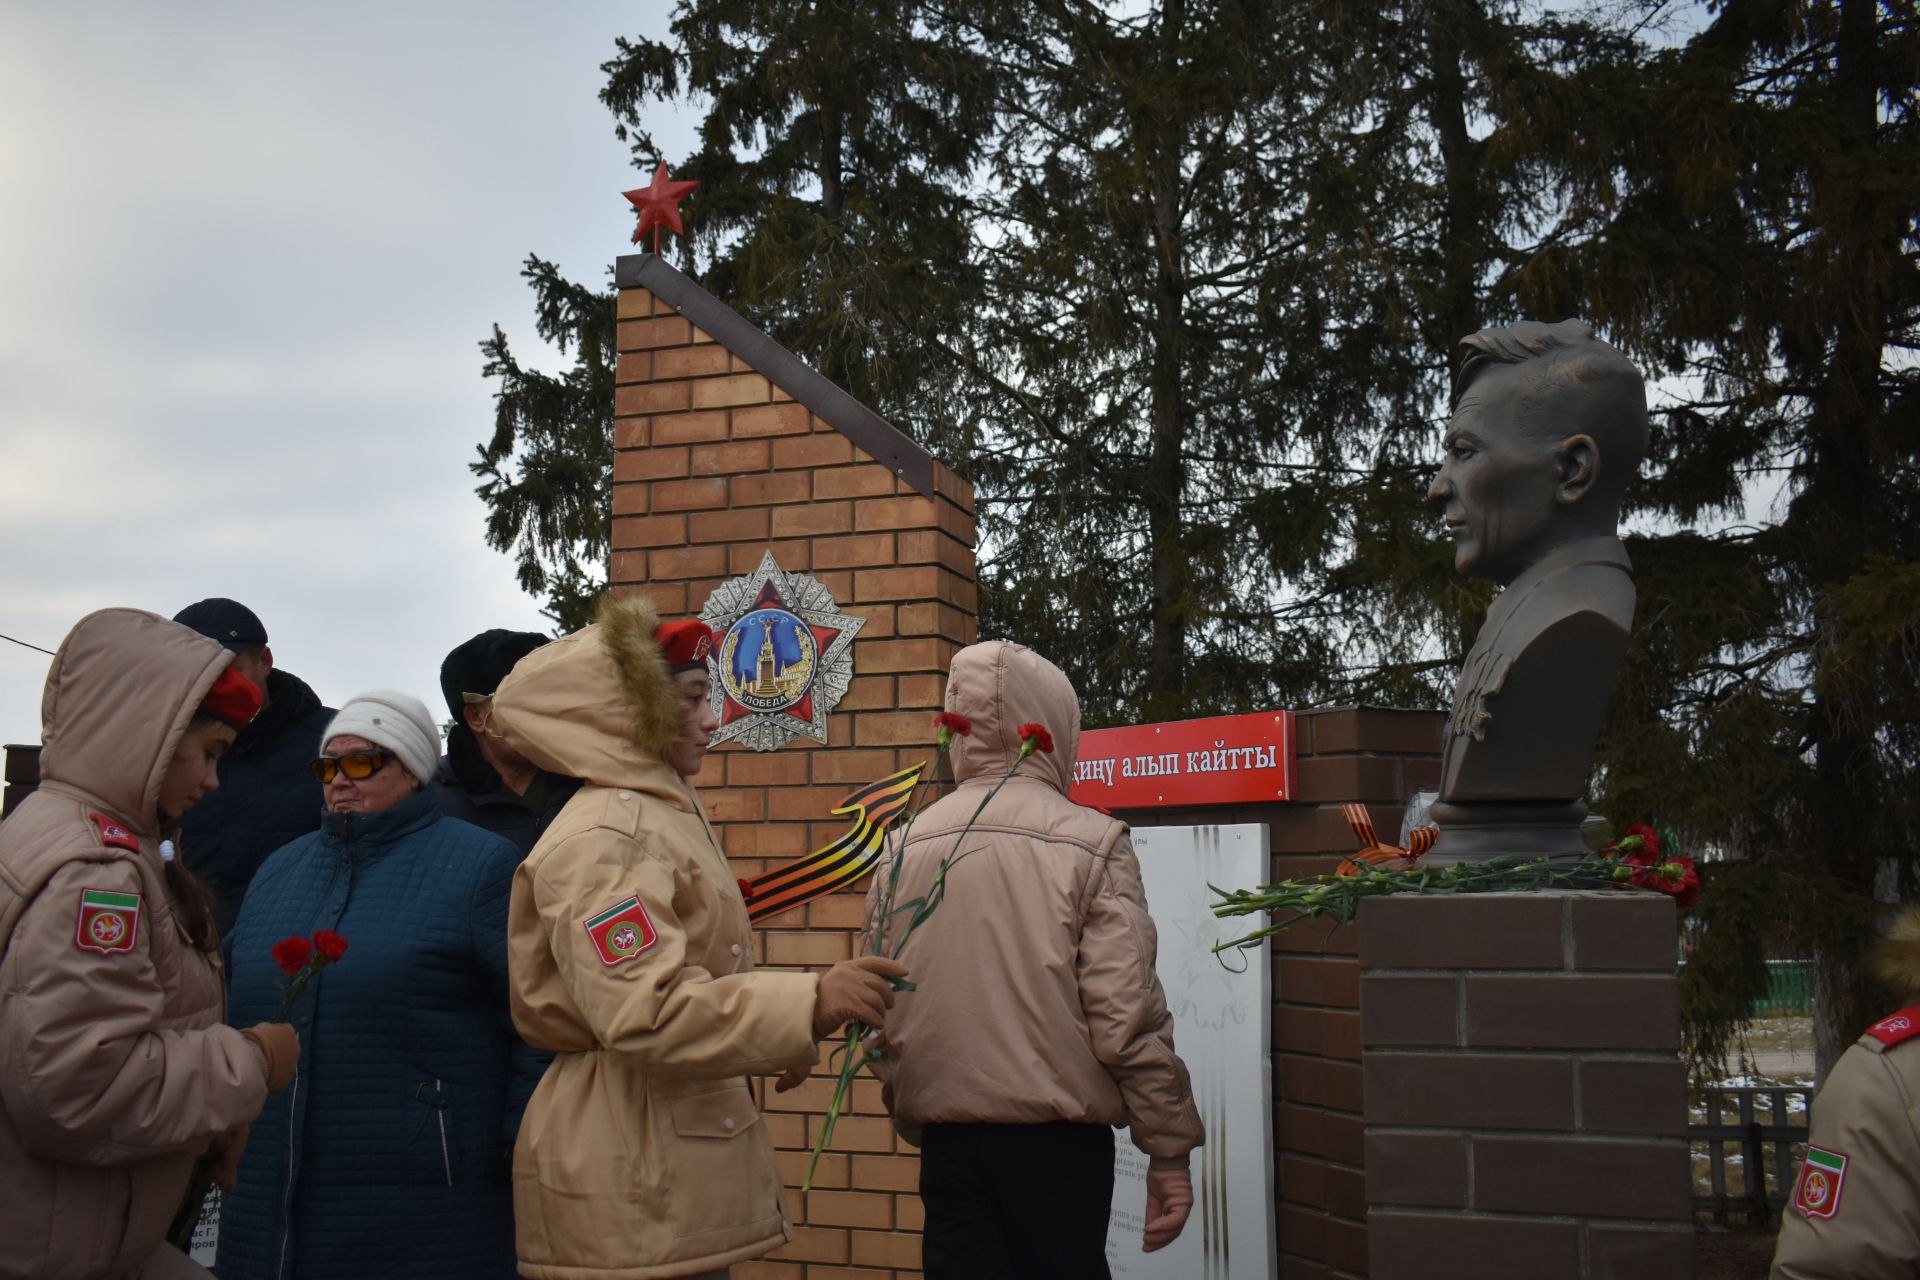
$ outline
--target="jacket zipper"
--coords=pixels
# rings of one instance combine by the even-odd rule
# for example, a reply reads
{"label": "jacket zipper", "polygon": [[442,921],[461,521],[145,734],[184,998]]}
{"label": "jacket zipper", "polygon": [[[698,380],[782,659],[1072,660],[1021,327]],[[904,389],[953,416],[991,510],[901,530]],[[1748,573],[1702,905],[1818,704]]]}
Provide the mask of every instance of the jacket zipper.
{"label": "jacket zipper", "polygon": [[[447,1138],[444,1101],[442,1097],[442,1104],[435,1107],[438,1124],[447,1186],[454,1185]],[[442,1082],[437,1077],[434,1082],[437,1096],[442,1092]]]}
{"label": "jacket zipper", "polygon": [[280,1244],[280,1255],[275,1274],[283,1279],[287,1274],[287,1255],[291,1231],[291,1211],[295,1165],[295,1125],[297,1097],[300,1083],[297,1064],[291,1078],[288,1096],[287,1178],[282,1207],[282,1236]]}

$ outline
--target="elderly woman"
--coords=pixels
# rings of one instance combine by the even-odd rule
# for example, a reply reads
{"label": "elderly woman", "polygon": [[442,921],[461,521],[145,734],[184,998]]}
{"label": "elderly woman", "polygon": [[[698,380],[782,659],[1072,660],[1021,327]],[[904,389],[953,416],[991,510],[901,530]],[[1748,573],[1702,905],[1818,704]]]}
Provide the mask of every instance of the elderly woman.
{"label": "elderly woman", "polygon": [[223,1202],[217,1272],[226,1280],[298,1280],[302,1277],[511,1277],[515,1264],[508,1164],[522,1109],[547,1060],[513,1035],[507,1000],[506,916],[519,850],[502,838],[442,814],[423,781],[432,776],[438,753],[438,730],[424,704],[404,694],[378,690],[352,699],[328,724],[313,770],[325,787],[322,830],[291,842],[270,856],[251,885],[229,943],[234,1018],[274,1017],[286,982],[273,954],[276,942],[329,929],[346,940],[348,951],[300,993],[289,1016],[304,1045],[296,1083],[255,1122],[234,1190]]}
{"label": "elderly woman", "polygon": [[258,689],[231,668],[232,654],[186,628],[143,611],[109,608],[80,620],[56,654],[46,682],[41,786],[0,829],[0,1115],[0,1277],[40,1280],[124,1280],[128,1276],[205,1274],[162,1240],[188,1194],[198,1158],[212,1150],[221,1166],[231,1161],[270,1091],[288,1086],[298,1048],[293,1030],[277,1021],[240,1032],[222,1023],[224,1003],[211,897],[162,846],[184,813],[218,782],[214,764],[261,705]]}

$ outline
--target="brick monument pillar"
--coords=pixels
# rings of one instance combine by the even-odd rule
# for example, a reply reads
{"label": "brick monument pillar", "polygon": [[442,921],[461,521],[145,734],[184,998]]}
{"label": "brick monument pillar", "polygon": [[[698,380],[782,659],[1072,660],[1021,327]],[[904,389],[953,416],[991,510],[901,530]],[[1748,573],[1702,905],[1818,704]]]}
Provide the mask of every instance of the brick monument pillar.
{"label": "brick monument pillar", "polygon": [[[812,576],[831,592],[841,611],[866,620],[853,645],[853,679],[828,721],[828,744],[800,739],[767,753],[726,745],[709,756],[698,782],[724,848],[744,877],[790,861],[830,842],[848,826],[829,812],[853,789],[933,755],[932,715],[943,705],[945,675],[953,652],[976,638],[973,492],[952,471],[661,259],[642,253],[618,261],[618,350],[610,585],[617,592],[645,592],[667,616],[696,616],[711,591],[726,579],[752,573],[770,551],[783,571]],[[768,1260],[733,1264],[733,1280],[917,1276],[920,1260],[916,1154],[892,1133],[872,1077],[862,1074],[809,1195],[798,1191],[832,1084],[823,1063],[807,1086],[782,1096],[761,1085],[766,1123],[780,1156],[799,1237]],[[819,967],[854,955],[866,881],[770,919],[756,932],[757,960],[774,967]]]}
{"label": "brick monument pillar", "polygon": [[1370,1263],[1373,1280],[1604,1280],[1684,1280],[1692,1274],[1691,1176],[1686,1138],[1685,1072],[1680,1061],[1674,902],[1654,893],[1598,892],[1378,897],[1363,904],[1359,918],[1360,1002]]}

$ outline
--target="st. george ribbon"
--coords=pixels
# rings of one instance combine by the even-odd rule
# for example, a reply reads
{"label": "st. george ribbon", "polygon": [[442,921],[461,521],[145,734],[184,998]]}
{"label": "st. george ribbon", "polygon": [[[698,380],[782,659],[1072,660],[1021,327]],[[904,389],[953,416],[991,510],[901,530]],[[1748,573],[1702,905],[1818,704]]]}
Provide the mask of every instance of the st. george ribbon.
{"label": "st. george ribbon", "polygon": [[853,826],[830,844],[794,862],[742,882],[750,920],[757,922],[845,886],[871,870],[880,858],[887,831],[903,817],[922,775],[924,764],[914,764],[848,795],[832,814],[858,814]]}

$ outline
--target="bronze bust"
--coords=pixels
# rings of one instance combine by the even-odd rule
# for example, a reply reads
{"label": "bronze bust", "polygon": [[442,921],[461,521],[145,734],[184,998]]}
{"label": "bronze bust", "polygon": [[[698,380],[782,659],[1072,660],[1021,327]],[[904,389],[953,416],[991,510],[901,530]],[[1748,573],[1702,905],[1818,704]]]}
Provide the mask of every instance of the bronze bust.
{"label": "bronze bust", "polygon": [[1444,460],[1427,493],[1456,543],[1456,569],[1502,586],[1463,665],[1444,741],[1441,783],[1431,813],[1441,832],[1430,857],[1439,864],[1501,855],[1577,853],[1591,758],[1631,627],[1635,601],[1630,562],[1616,533],[1624,491],[1647,450],[1648,426],[1644,381],[1631,363],[1578,320],[1487,328],[1463,340],[1467,352],[1455,379],[1453,413],[1443,442]]}

